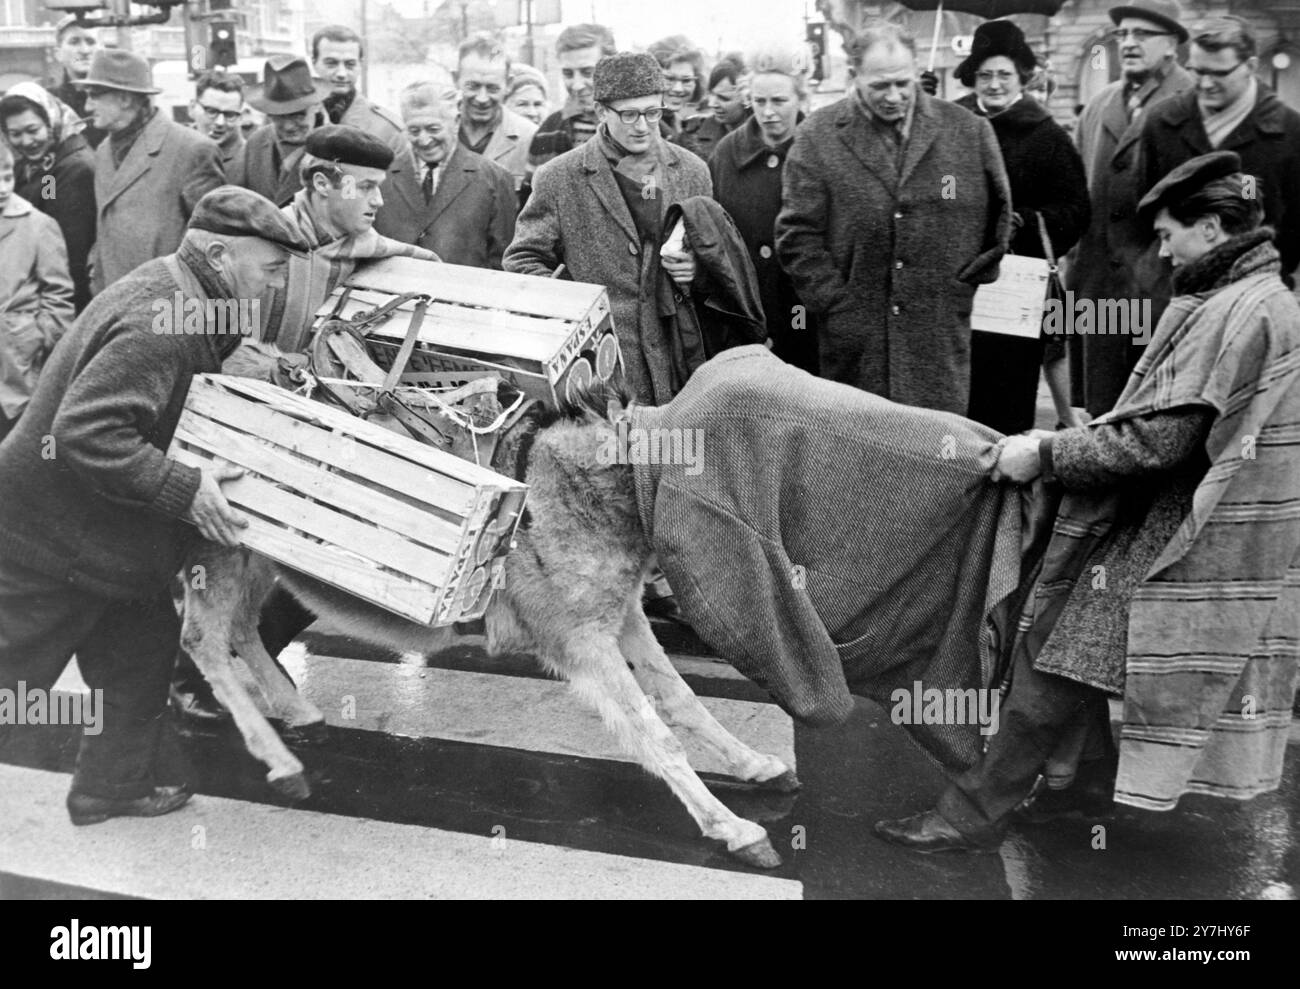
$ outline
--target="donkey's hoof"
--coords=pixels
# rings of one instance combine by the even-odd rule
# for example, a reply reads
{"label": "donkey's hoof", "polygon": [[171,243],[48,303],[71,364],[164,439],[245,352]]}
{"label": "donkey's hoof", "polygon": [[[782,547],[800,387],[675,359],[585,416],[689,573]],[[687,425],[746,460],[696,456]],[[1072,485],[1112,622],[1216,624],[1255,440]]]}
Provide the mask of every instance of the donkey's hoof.
{"label": "donkey's hoof", "polygon": [[799,791],[803,785],[792,770],[787,770],[781,774],[770,779],[757,782],[757,786],[762,789],[782,793],[793,793]]}
{"label": "donkey's hoof", "polygon": [[310,786],[303,771],[299,770],[290,774],[278,777],[273,774],[268,774],[267,781],[279,794],[293,800],[303,800],[310,796],[311,790]]}
{"label": "donkey's hoof", "polygon": [[765,836],[760,840],[730,852],[736,858],[748,865],[765,869],[776,869],[782,864],[782,860],[772,845],[769,837]]}

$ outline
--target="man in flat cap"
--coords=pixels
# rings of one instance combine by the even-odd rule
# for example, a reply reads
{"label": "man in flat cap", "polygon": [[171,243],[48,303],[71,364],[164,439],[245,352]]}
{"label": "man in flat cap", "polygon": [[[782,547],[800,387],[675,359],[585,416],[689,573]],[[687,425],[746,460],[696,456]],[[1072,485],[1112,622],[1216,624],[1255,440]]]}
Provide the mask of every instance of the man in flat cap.
{"label": "man in flat cap", "polygon": [[322,105],[330,90],[329,84],[312,78],[306,60],[298,55],[272,55],[264,65],[263,84],[247,94],[248,104],[267,116],[267,122],[250,134],[228,177],[231,183],[246,187],[269,199],[278,206],[285,206],[301,188],[300,167],[307,137],[316,129],[329,123]]}
{"label": "man in flat cap", "polygon": [[144,263],[177,250],[194,206],[205,194],[225,181],[216,144],[158,111],[150,97],[162,91],[153,85],[148,63],[138,55],[119,49],[98,50],[86,77],[71,83],[87,92],[86,107],[97,125],[109,134],[95,151],[95,198],[98,210],[97,237],[90,259],[92,292],[98,292]]}
{"label": "man in flat cap", "polygon": [[[673,398],[675,376],[672,348],[664,327],[672,306],[690,286],[696,272],[696,261],[691,251],[662,252],[664,217],[670,207],[693,196],[712,196],[712,185],[707,166],[694,154],[663,141],[658,127],[664,111],[662,69],[651,54],[624,52],[601,58],[593,74],[598,127],[594,138],[540,166],[534,178],[532,195],[517,221],[516,234],[502,261],[506,271],[550,277],[563,261],[574,280],[605,285],[609,292],[614,325],[619,338],[627,382],[639,403],[662,404]],[[660,271],[672,280],[674,292],[660,293]]]}
{"label": "man in flat cap", "polygon": [[[264,198],[235,186],[221,186],[198,201],[177,252],[147,262],[97,295],[54,351],[19,424],[0,446],[0,696],[47,694],[74,653],[93,697],[67,805],[74,824],[92,824],[114,816],[154,816],[174,810],[189,799],[194,779],[164,718],[180,629],[169,586],[191,543],[200,535],[227,546],[237,545],[244,520],[225,500],[219,484],[239,475],[234,469],[195,470],[165,456],[194,374],[218,371],[249,328],[230,318],[236,300],[257,299],[267,287],[283,284],[288,258],[309,246],[293,222]],[[17,741],[16,726],[0,723],[0,749]]]}

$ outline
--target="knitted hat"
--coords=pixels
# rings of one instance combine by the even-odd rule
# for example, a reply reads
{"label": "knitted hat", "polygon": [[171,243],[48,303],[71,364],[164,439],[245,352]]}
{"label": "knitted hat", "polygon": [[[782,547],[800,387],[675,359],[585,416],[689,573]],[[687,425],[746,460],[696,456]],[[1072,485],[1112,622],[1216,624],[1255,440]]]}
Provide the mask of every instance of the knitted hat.
{"label": "knitted hat", "polygon": [[621,52],[601,58],[595,68],[593,78],[594,98],[597,102],[608,103],[620,100],[662,94],[664,88],[663,71],[654,57],[647,53]]}
{"label": "knitted hat", "polygon": [[1009,20],[994,20],[981,23],[975,30],[970,55],[955,68],[954,74],[966,87],[973,87],[976,73],[983,62],[992,57],[1003,56],[1009,58],[1023,75],[1033,74],[1037,64],[1036,57],[1029,46],[1021,29]]}

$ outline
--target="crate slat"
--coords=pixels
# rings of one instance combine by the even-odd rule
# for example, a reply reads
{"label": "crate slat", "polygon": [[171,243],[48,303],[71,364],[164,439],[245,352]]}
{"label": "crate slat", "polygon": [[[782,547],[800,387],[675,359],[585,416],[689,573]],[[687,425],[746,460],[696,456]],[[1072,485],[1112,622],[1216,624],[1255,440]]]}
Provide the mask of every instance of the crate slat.
{"label": "crate slat", "polygon": [[243,434],[236,433],[187,409],[182,414],[176,433],[181,442],[244,468],[275,482],[287,485],[303,495],[329,504],[448,555],[455,554],[462,540],[461,528],[405,502],[390,497],[382,491],[351,480],[345,476],[324,471],[318,463],[306,460]]}
{"label": "crate slat", "polygon": [[[311,426],[281,416],[271,409],[242,401],[218,386],[203,386],[196,377],[187,400],[187,407],[208,418],[266,438],[274,438],[285,448],[320,462],[339,458],[339,448]],[[460,516],[466,515],[473,505],[473,489],[459,480],[430,472],[419,465],[384,456],[358,442],[347,447],[349,462],[343,469],[363,477],[382,479],[386,487],[405,497]]]}
{"label": "crate slat", "polygon": [[374,289],[393,295],[414,292],[427,294],[439,301],[480,305],[484,299],[495,299],[501,308],[530,315],[552,317],[578,322],[589,317],[597,302],[591,286],[583,283],[448,264],[434,265],[414,258],[392,257],[361,264],[344,284],[352,287]]}
{"label": "crate slat", "polygon": [[358,447],[368,446],[396,456],[442,475],[462,482],[469,487],[486,487],[501,490],[502,481],[510,482],[498,474],[430,446],[425,446],[342,411],[266,383],[240,378],[222,377],[222,387],[264,403],[274,410],[325,428],[338,431],[352,437]]}
{"label": "crate slat", "polygon": [[269,558],[350,594],[359,596],[421,624],[433,624],[443,606],[444,592],[425,584],[403,580],[396,575],[383,572],[361,560],[350,560],[337,550],[323,546],[311,539],[250,515],[248,528],[242,531],[244,544]]}
{"label": "crate slat", "polygon": [[[362,558],[419,580],[437,584],[445,583],[451,575],[452,563],[448,555],[414,544],[400,535],[357,520],[341,513],[324,504],[315,503],[252,474],[223,483],[222,491],[232,505],[330,542]],[[199,468],[210,466],[218,459],[203,451],[177,446],[171,455],[180,462]]]}

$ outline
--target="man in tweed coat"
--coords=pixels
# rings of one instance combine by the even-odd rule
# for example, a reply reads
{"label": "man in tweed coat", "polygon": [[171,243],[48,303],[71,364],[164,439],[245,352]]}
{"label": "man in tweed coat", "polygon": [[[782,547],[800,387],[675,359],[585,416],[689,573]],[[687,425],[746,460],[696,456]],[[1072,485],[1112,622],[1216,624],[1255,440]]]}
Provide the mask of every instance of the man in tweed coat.
{"label": "man in tweed coat", "polygon": [[995,279],[1011,233],[1011,197],[1006,172],[994,132],[987,121],[918,91],[914,40],[894,24],[865,29],[854,48],[856,86],[847,98],[813,113],[798,131],[784,168],[782,210],[776,221],[777,252],[801,299],[820,316],[821,375],[906,404],[966,414],[969,394],[970,316],[975,286]]}
{"label": "man in tweed coat", "polygon": [[[698,157],[661,139],[658,127],[662,114],[662,71],[652,57],[645,54],[621,53],[603,58],[596,66],[594,84],[599,126],[593,139],[541,166],[534,179],[533,194],[518,221],[515,238],[504,255],[503,267],[511,272],[549,276],[563,263],[572,279],[608,287],[614,326],[620,344],[627,383],[639,402],[658,405],[672,398],[674,387],[672,344],[666,329],[696,275],[696,262],[689,250],[661,253],[664,217],[671,206],[695,195],[711,196],[712,186],[707,166]],[[621,114],[633,116],[629,124]]]}

